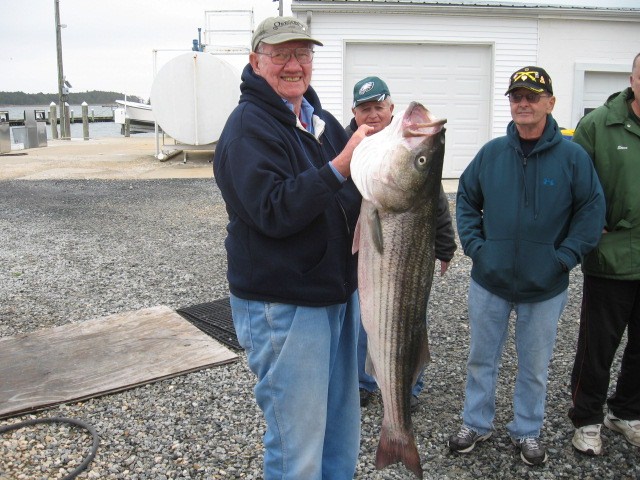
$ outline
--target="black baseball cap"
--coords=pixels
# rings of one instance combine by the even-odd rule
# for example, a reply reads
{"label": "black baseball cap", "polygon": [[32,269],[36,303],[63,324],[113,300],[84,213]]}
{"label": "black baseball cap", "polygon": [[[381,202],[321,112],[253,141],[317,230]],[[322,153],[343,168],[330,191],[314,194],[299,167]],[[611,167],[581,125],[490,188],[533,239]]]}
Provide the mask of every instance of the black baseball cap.
{"label": "black baseball cap", "polygon": [[549,94],[553,95],[553,91],[551,78],[543,68],[535,66],[527,66],[519,69],[510,76],[510,80],[509,87],[505,94],[506,95],[512,91],[519,88],[525,88],[536,93],[548,92]]}

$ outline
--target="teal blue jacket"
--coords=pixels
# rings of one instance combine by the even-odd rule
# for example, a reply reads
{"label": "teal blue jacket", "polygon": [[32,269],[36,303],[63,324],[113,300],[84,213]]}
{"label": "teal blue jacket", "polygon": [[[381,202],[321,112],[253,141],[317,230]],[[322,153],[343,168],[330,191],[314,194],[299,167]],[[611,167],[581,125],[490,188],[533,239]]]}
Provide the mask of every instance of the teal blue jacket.
{"label": "teal blue jacket", "polygon": [[604,223],[605,204],[603,192],[589,157],[581,147],[562,137],[559,127],[552,116],[548,115],[545,129],[541,138],[528,156],[524,157],[514,121],[509,123],[506,136],[494,139],[485,144],[460,177],[456,204],[458,233],[465,254],[473,260],[471,277],[484,288],[492,293],[512,302],[538,302],[554,297],[568,287],[568,272],[580,262],[586,253],[597,245]]}
{"label": "teal blue jacket", "polygon": [[606,200],[606,227],[608,233],[603,235],[596,249],[585,257],[582,268],[586,274],[622,280],[640,280],[640,124],[631,117],[629,103],[634,97],[631,87],[625,90],[611,95],[604,105],[591,112],[580,121],[573,138],[574,142],[583,146],[592,159],[600,179]]}

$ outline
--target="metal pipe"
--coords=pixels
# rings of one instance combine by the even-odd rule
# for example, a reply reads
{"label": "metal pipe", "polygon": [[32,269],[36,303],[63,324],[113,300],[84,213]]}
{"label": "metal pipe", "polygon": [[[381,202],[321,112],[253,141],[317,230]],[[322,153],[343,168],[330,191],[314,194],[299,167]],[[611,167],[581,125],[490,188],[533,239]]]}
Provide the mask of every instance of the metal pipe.
{"label": "metal pipe", "polygon": [[[192,64],[193,72],[193,79],[194,101],[194,122],[195,126],[196,138],[195,145],[200,145],[199,140],[200,134],[199,130],[198,113],[198,55],[194,53],[193,58],[193,66]],[[186,161],[186,155],[185,157],[185,163]]]}

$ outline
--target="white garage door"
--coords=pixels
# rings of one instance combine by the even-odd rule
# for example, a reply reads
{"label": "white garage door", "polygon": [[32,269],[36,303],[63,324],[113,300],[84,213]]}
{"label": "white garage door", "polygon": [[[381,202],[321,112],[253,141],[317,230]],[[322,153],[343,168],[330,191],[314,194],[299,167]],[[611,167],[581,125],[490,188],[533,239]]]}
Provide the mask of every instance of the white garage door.
{"label": "white garage door", "polygon": [[622,90],[629,86],[629,73],[613,72],[603,72],[585,71],[585,78],[583,107],[582,116],[593,109],[602,105],[611,94]]}
{"label": "white garage door", "polygon": [[359,79],[375,74],[387,82],[398,113],[412,101],[419,101],[440,118],[448,118],[443,178],[458,178],[482,145],[490,139],[491,65],[491,48],[487,45],[390,44],[354,44],[348,43],[346,49],[344,118],[350,120],[353,86]]}

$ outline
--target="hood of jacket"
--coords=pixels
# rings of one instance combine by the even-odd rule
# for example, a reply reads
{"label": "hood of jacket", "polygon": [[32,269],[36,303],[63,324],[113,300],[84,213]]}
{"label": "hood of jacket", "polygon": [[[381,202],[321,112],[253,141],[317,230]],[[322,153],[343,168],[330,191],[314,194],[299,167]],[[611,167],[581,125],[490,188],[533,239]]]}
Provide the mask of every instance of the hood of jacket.
{"label": "hood of jacket", "polygon": [[[253,70],[250,64],[247,64],[242,72],[240,89],[241,93],[239,103],[250,102],[269,112],[279,121],[287,125],[295,126],[297,122],[296,116],[264,78],[256,74]],[[318,95],[310,85],[304,95],[304,98],[313,106],[315,115],[322,116],[322,107]]]}
{"label": "hood of jacket", "polygon": [[[548,149],[552,147],[564,139],[556,121],[551,114],[548,114],[546,120],[545,128],[541,136],[536,145],[529,155],[529,157]],[[512,119],[507,126],[506,132],[511,147],[516,149],[521,155],[523,155],[519,136],[515,122]]]}
{"label": "hood of jacket", "polygon": [[604,105],[604,107],[608,109],[606,124],[608,126],[616,124],[624,124],[629,117],[629,111],[628,102],[635,99],[634,93],[630,87],[628,87],[624,90],[610,95]]}

